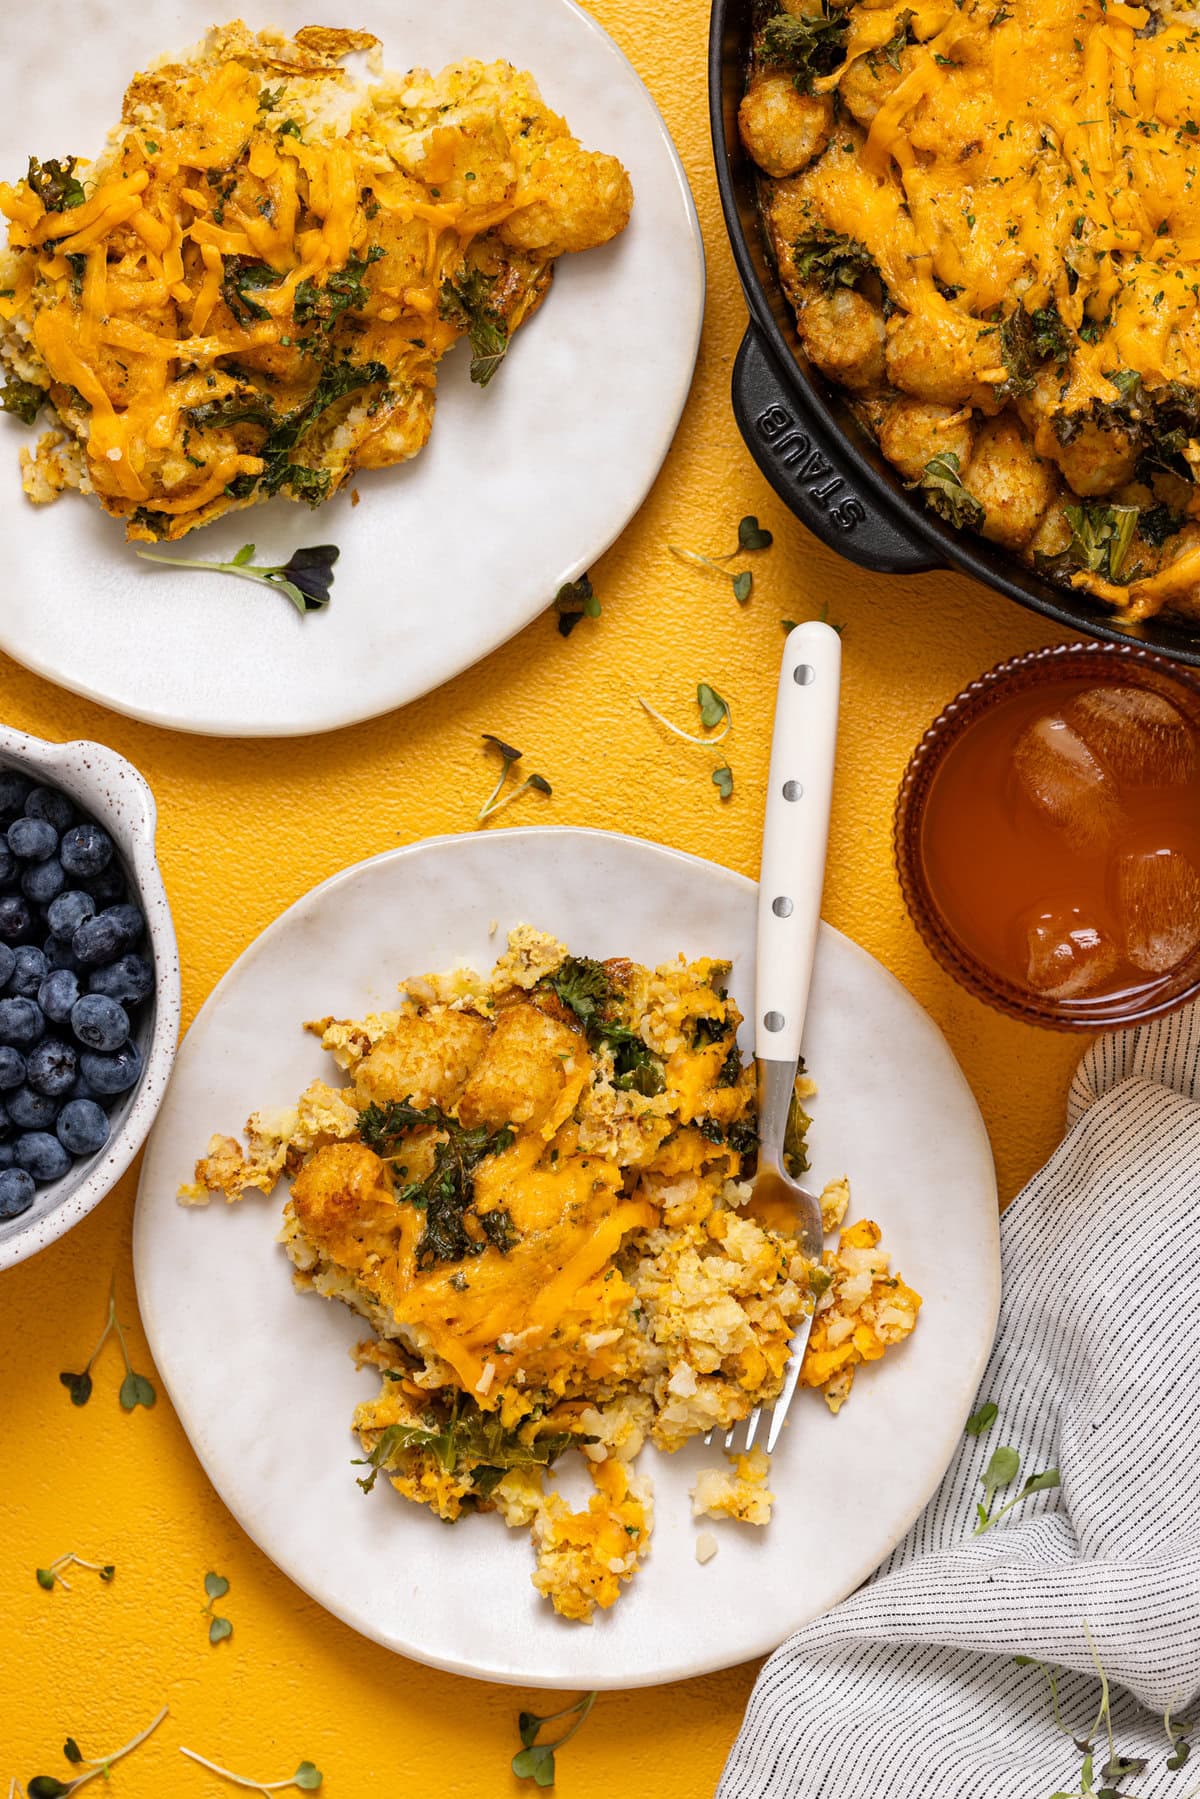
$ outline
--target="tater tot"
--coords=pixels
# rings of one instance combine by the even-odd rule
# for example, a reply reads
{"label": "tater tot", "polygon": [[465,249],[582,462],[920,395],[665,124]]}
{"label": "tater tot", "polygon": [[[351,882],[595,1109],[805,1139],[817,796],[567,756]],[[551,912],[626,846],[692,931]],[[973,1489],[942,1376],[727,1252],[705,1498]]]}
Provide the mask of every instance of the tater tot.
{"label": "tater tot", "polygon": [[825,374],[854,390],[864,390],[882,381],[884,370],[884,324],[881,309],[851,288],[837,288],[831,295],[808,289],[798,315],[798,331],[807,354]]}
{"label": "tater tot", "polygon": [[997,408],[993,387],[978,380],[978,371],[993,366],[997,355],[991,338],[980,341],[979,327],[974,320],[915,313],[898,315],[890,323],[886,352],[887,374],[893,385],[919,399],[952,407],[970,404],[994,412]]}
{"label": "tater tot", "polygon": [[1138,458],[1138,446],[1129,433],[1118,425],[1101,424],[1089,418],[1074,431],[1069,442],[1061,442],[1052,427],[1038,432],[1038,448],[1058,465],[1070,487],[1079,495],[1091,497],[1112,492],[1132,479]]}
{"label": "tater tot", "polygon": [[856,58],[842,76],[838,86],[838,93],[843,104],[856,120],[867,128],[871,125],[880,107],[903,78],[905,70],[893,67],[886,59],[879,56],[864,56]]}
{"label": "tater tot", "polygon": [[1057,485],[1052,467],[1037,456],[1025,430],[1018,421],[1008,416],[986,422],[980,429],[971,461],[962,475],[963,486],[985,509],[986,517],[980,529],[987,539],[1009,548],[1021,548],[1028,544],[1055,496]]}
{"label": "tater tot", "polygon": [[826,146],[833,126],[833,103],[830,96],[800,94],[788,73],[770,72],[755,77],[742,100],[738,115],[741,139],[752,158],[770,177],[789,177],[808,165]]}
{"label": "tater tot", "polygon": [[[949,451],[957,456],[960,468],[970,461],[976,429],[971,418],[960,418],[950,407],[901,397],[888,407],[878,427],[878,440],[884,455],[907,481],[919,481],[930,459]],[[951,426],[945,423],[950,419],[956,420]]]}

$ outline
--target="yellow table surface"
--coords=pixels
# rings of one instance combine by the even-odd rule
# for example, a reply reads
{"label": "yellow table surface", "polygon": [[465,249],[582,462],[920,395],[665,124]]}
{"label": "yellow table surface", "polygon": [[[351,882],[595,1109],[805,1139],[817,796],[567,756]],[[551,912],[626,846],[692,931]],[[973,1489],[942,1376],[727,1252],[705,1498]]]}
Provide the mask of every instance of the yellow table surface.
{"label": "yellow table surface", "polygon": [[[828,614],[844,627],[844,702],[824,915],[886,964],[942,1025],[983,1108],[1006,1201],[1054,1146],[1078,1042],[1006,1020],[962,992],[932,964],[902,909],[888,843],[893,797],[910,748],[944,701],[998,659],[1056,639],[1055,629],[957,574],[884,579],[862,573],[818,545],[775,499],[744,450],[728,406],[729,377],[746,316],[720,216],[706,120],[706,0],[592,0],[590,10],[627,52],[662,108],[692,182],[710,264],[708,306],[696,380],[685,418],[656,487],[621,539],[591,572],[604,612],[563,640],[545,615],[485,663],[403,711],[320,739],[226,743],[153,730],[58,690],[0,656],[0,718],[47,738],[95,737],[131,758],[159,800],[159,849],[182,952],[185,1025],[234,958],[294,899],[344,865],[428,834],[468,830],[493,776],[478,739],[487,730],[517,744],[554,786],[552,800],[526,795],[507,820],[617,828],[756,873],[781,618]],[[118,1747],[169,1701],[172,1714],[153,1739],[113,1773],[114,1790],[133,1799],[233,1791],[177,1754],[181,1742],[258,1779],[284,1778],[306,1756],[323,1769],[328,1799],[364,1799],[371,1793],[471,1797],[532,1792],[509,1774],[518,1706],[551,1711],[530,1693],[466,1682],[405,1661],[358,1637],[295,1589],[245,1537],[209,1486],[164,1396],[152,1412],[119,1410],[119,1356],[106,1350],[89,1407],[72,1408],[57,1373],[82,1367],[99,1329],[112,1271],[137,1366],[150,1366],[137,1320],[130,1254],[136,1168],[76,1231],[0,1279],[0,1799],[12,1776],[71,1773],[60,1749],[68,1731],[94,1756]],[[712,1792],[756,1673],[744,1666],[668,1689],[606,1695],[559,1763],[558,1790],[570,1799],[608,1799],[615,1791],[687,1799]],[[736,723],[726,746],[737,789],[726,804],[708,779],[713,758],[664,734],[639,711],[635,691],[687,720],[698,679],[730,697]],[[774,548],[753,559],[755,594],[743,609],[724,584],[674,560],[667,543],[722,551],[751,511],[775,532]],[[110,1587],[81,1572],[71,1592],[40,1590],[33,1571],[66,1550],[118,1566]],[[206,1569],[228,1575],[232,1639],[211,1648],[201,1614]]]}

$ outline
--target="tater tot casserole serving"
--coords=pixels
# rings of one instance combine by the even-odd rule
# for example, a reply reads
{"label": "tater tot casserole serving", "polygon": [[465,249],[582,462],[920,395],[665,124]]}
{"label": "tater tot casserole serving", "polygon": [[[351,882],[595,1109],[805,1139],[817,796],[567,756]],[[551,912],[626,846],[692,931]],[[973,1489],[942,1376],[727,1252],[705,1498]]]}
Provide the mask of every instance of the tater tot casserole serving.
{"label": "tater tot casserole serving", "polygon": [[1059,584],[1081,589],[1131,623],[1162,611],[1200,619],[1200,123],[1200,30],[1195,13],[1166,4],[1146,7],[1117,0],[782,0],[756,0],[750,69],[738,120],[742,140],[756,167],[766,238],[809,361],[848,391],[855,412],[902,479],[951,525],[979,533]]}
{"label": "tater tot casserole serving", "polygon": [[[497,373],[513,335],[545,299],[559,255],[604,244],[625,228],[633,199],[629,179],[616,157],[584,149],[541,97],[533,77],[504,62],[461,61],[442,70],[384,74],[374,35],[318,26],[256,33],[234,21],[179,58],[165,57],[132,80],[119,122],[97,160],[30,158],[24,179],[0,185],[9,245],[0,256],[0,362],[7,377],[0,403],[31,425],[47,407],[52,426],[22,458],[25,494],[40,505],[72,487],[94,496],[135,541],[173,540],[229,511],[277,494],[317,506],[352,475],[415,457],[431,434],[439,360],[461,338],[470,341],[472,378],[485,385]],[[357,77],[342,65],[365,56],[371,79]]]}
{"label": "tater tot casserole serving", "polygon": [[[706,958],[647,968],[625,959],[589,960],[533,926],[517,927],[488,977],[464,967],[403,982],[396,1010],[309,1023],[347,1083],[312,1082],[294,1105],[251,1115],[245,1141],[214,1135],[181,1199],[189,1205],[289,1183],[281,1236],[299,1289],[344,1302],[370,1326],[355,1358],[380,1384],[354,1411],[360,1484],[368,1493],[382,1477],[401,1495],[452,1522],[469,1510],[492,1512],[533,1538],[536,1588],[563,1618],[583,1622],[614,1603],[650,1549],[654,1509],[650,1479],[636,1464],[644,1443],[670,1453],[717,1426],[722,1431],[780,1393],[796,1321],[816,1308],[801,1379],[835,1411],[847,1400],[857,1370],[912,1333],[921,1300],[891,1269],[873,1221],[845,1222],[850,1196],[845,1178],[826,1185],[822,1222],[839,1237],[817,1262],[799,1253],[793,1218],[757,1212],[750,1192],[756,1144],[755,1076],[736,1046],[741,1016],[728,991],[730,964]],[[700,1470],[691,1493],[694,1515],[766,1525],[773,1505],[768,1459],[759,1450]],[[582,1457],[594,1490],[581,1510],[556,1489],[553,1466],[569,1453]],[[814,1086],[800,1077],[789,1124],[788,1159],[806,1168],[804,1101]]]}

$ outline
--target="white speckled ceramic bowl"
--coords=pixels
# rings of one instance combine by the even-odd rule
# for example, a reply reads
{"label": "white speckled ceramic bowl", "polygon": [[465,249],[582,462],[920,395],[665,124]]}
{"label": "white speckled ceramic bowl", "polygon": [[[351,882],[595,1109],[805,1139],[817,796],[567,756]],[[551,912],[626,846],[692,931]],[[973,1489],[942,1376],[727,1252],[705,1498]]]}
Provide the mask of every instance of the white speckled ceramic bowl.
{"label": "white speckled ceramic bowl", "polygon": [[110,833],[119,850],[146,917],[156,977],[155,997],[139,1021],[135,1037],[144,1059],[141,1081],[112,1108],[110,1139],[94,1156],[79,1159],[61,1180],[39,1190],[31,1209],[19,1218],[0,1223],[0,1269],[16,1264],[64,1234],[99,1202],[126,1170],[145,1138],[164,1095],[174,1059],[180,1022],[180,981],[177,945],[167,897],[155,855],[156,805],[147,783],[132,765],[109,748],[91,741],[50,743],[0,724],[0,766],[15,766],[39,782],[59,787]]}

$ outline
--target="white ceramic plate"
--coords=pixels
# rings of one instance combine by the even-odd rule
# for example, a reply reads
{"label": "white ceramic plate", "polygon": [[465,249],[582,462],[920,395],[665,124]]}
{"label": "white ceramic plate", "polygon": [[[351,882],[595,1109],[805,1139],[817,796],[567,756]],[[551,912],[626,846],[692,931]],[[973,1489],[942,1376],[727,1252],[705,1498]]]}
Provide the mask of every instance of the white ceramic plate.
{"label": "white ceramic plate", "polygon": [[822,926],[804,1051],[820,1087],[811,1135],[815,1181],[850,1172],[855,1215],[877,1217],[897,1266],[926,1299],[914,1338],[860,1378],[837,1420],[814,1394],[800,1395],[772,1469],[777,1513],[765,1532],[718,1523],[719,1555],[704,1568],[696,1563],[688,1491],[698,1468],[721,1460],[697,1442],[670,1458],[645,1450],[639,1466],[654,1477],[656,1514],[652,1553],[614,1609],[588,1628],[562,1622],[531,1587],[532,1546],[494,1516],[467,1517],[451,1528],[381,1486],[366,1498],[355,1484],[351,1411],[376,1385],[348,1355],[365,1328],[344,1307],[293,1291],[288,1260],[275,1241],[283,1197],[185,1210],[174,1198],[214,1129],[236,1130],[254,1106],[288,1103],[331,1063],[299,1021],[328,1013],[345,1016],[391,1004],[399,978],[465,961],[488,968],[514,923],[535,922],[590,956],[626,954],[647,963],[708,952],[733,958],[732,992],[746,1011],[753,996],[754,885],[714,865],[626,837],[586,830],[525,830],[430,840],[347,869],[294,905],[243,955],[203,1007],[184,1044],[144,1162],[133,1243],[142,1316],[159,1370],[200,1460],[237,1520],[282,1570],[342,1620],[389,1647],[444,1669],[504,1681],[567,1687],[629,1687],[689,1677],[763,1653],[861,1583],[900,1537],[938,1483],[962,1430],[993,1336],[1000,1289],[996,1192],[989,1145],[974,1101],[940,1033],[900,985],[851,941]]}
{"label": "white ceramic plate", "polygon": [[203,0],[41,0],[36,28],[8,34],[0,115],[0,172],[15,180],[29,155],[96,154],[118,113],[127,79],[155,53],[188,47],[217,19],[238,12],[250,25],[323,23],[370,29],[382,39],[387,67],[440,66],[459,57],[505,58],[534,72],[548,105],[563,113],[584,145],[618,154],[630,172],[636,197],[631,225],[610,247],[562,259],[545,307],[517,336],[502,373],[486,390],[472,387],[461,349],[444,363],[432,441],[412,464],[355,478],[362,502],[352,510],[348,489],[315,513],[281,499],[238,513],[187,537],[184,554],[225,558],[253,537],[262,561],[283,563],[297,545],[335,541],[342,549],[330,608],[301,619],[282,598],[226,576],[150,569],[125,543],[121,524],[75,494],[36,510],[21,493],[17,449],[32,433],[0,417],[0,529],[8,569],[0,621],[0,648],[40,674],[129,715],[179,729],[225,735],[291,735],[341,727],[406,703],[462,670],[528,623],[615,539],[646,496],[672,439],[692,378],[703,306],[704,256],[687,181],[658,110],[622,52],[571,0],[323,0],[303,8],[288,0],[249,0],[224,12]]}

